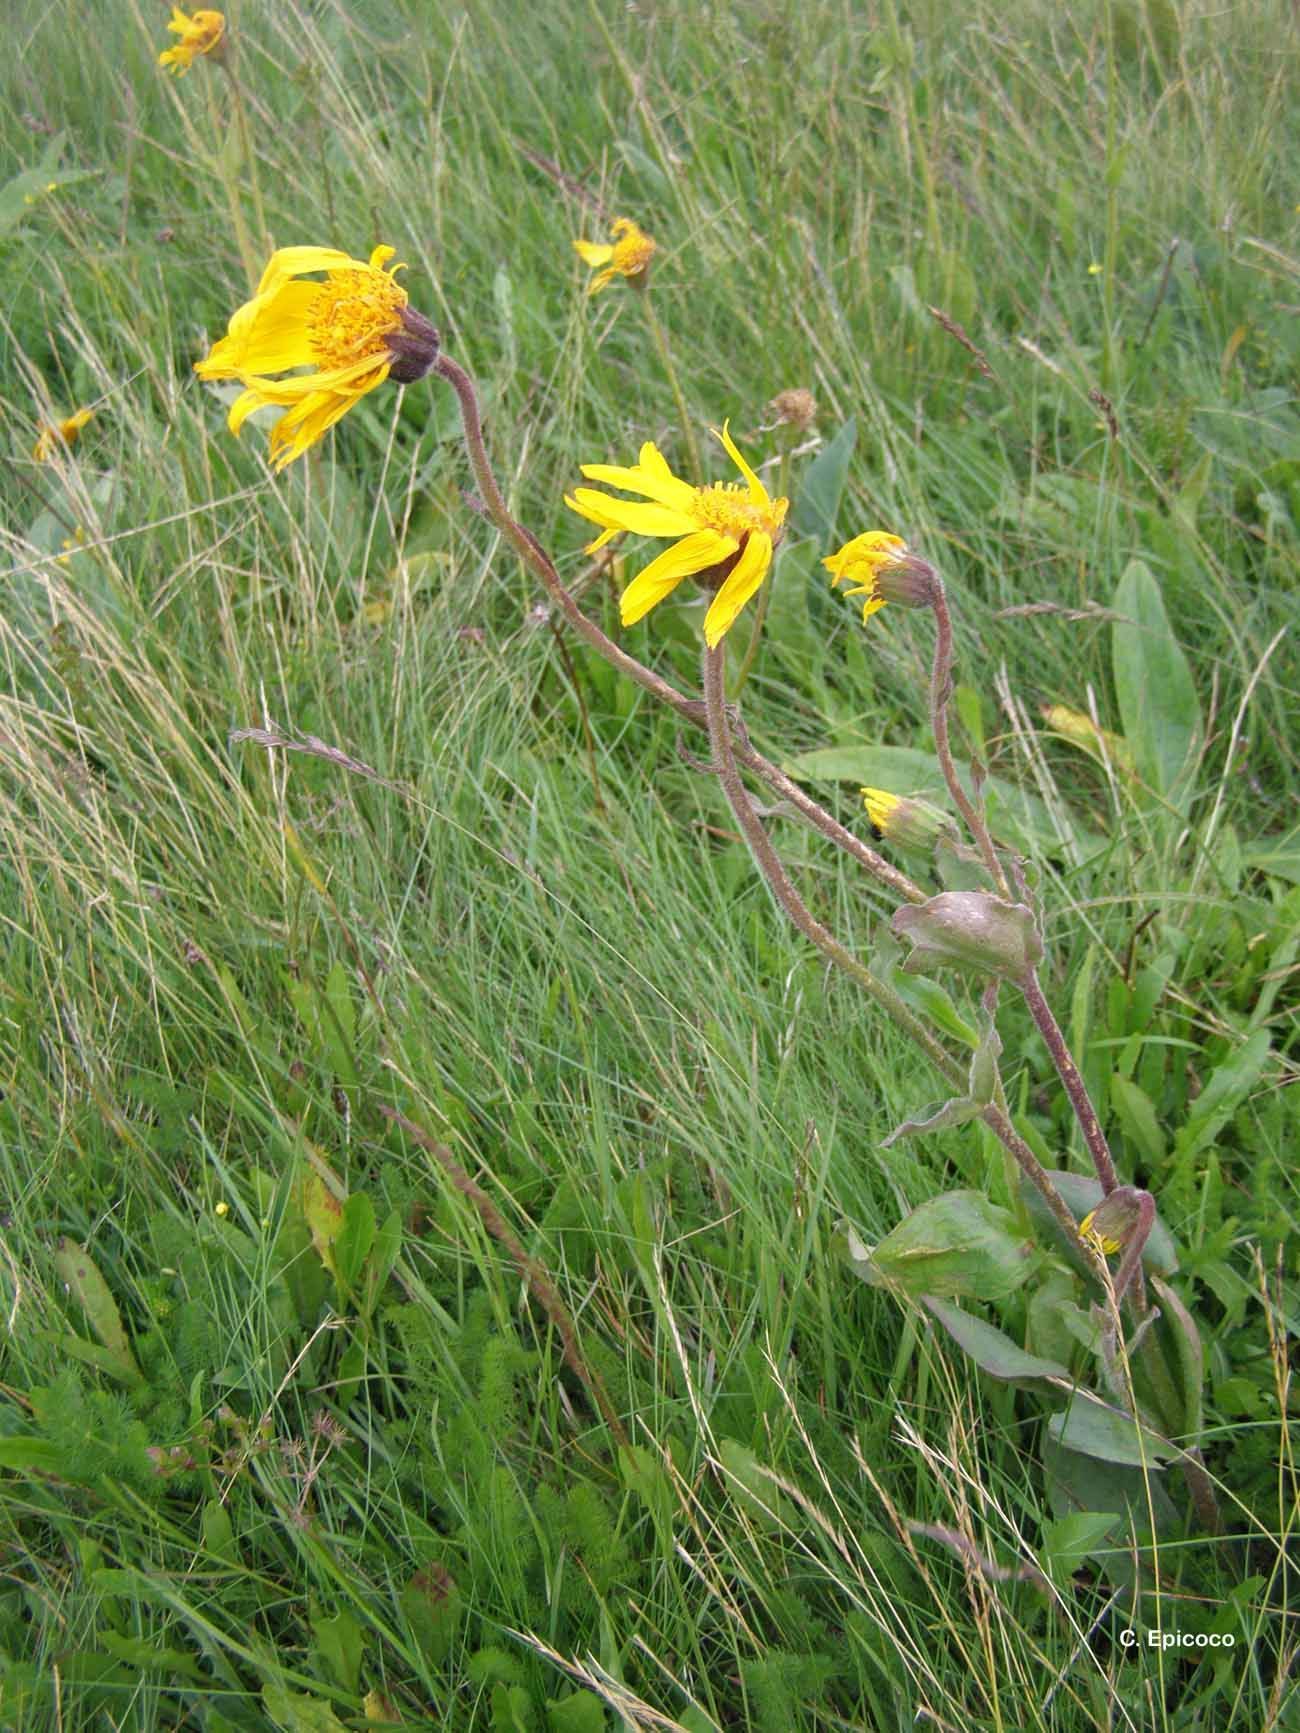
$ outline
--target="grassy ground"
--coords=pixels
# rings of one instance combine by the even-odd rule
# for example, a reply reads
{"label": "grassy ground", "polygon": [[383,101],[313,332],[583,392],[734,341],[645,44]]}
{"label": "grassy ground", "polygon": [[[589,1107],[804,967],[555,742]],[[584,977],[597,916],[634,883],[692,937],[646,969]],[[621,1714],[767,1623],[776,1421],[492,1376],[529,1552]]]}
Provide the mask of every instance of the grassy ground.
{"label": "grassy ground", "polygon": [[[0,1722],[11,1728],[332,1728],[373,1723],[590,1733],[599,1728],[1267,1728],[1291,1725],[1295,1632],[1285,1619],[1295,1504],[1288,1408],[1297,1186],[1285,1154],[1300,899],[1293,620],[1299,527],[1295,11],[1285,4],[869,5],[430,7],[416,0],[230,7],[256,176],[220,69],[159,74],[165,7],[20,2],[0,80],[5,428],[0,1031],[4,1340],[0,1422]],[[1001,776],[1045,801],[1033,839],[1048,914],[1049,988],[1104,1105],[1122,1169],[1159,1195],[1207,1336],[1205,1444],[1226,1538],[1187,1529],[1151,1565],[1164,1626],[1233,1634],[1231,1651],[1123,1650],[1125,1554],[1076,1556],[1039,1458],[1040,1406],[975,1376],[915,1313],[853,1279],[831,1242],[841,1216],[869,1242],[944,1185],[1013,1200],[998,1147],[970,1130],[880,1151],[882,1136],[935,1092],[922,1064],[780,920],[711,781],[681,760],[676,729],[580,646],[557,642],[517,561],[470,509],[450,394],[430,384],[374,393],[304,462],[273,479],[255,425],[237,443],[191,366],[248,290],[239,245],[398,246],[411,295],[483,386],[491,447],[517,510],[576,579],[585,534],[560,501],[582,461],[627,462],[647,437],[685,466],[689,436],[640,300],[620,283],[591,301],[569,242],[629,213],[661,241],[653,291],[695,435],[727,416],[747,453],[778,460],[764,405],[781,388],[812,388],[824,441],[857,427],[834,529],[900,528],[945,569],[958,614],[962,714]],[[754,740],[782,762],[836,748],[816,792],[856,826],[855,769],[881,748],[925,749],[926,629],[893,609],[869,626],[812,575],[832,536],[787,548],[745,704]],[[1039,719],[1062,702],[1121,728],[1112,601],[1134,559],[1153,572],[1195,688],[1192,765],[1164,807],[1141,806]],[[888,905],[810,834],[777,816],[772,830],[815,909],[860,950]],[[1040,1044],[1009,1008],[1007,1090],[1025,1134],[1059,1166],[1082,1158]],[[574,1319],[585,1379],[510,1256],[427,1142],[475,1178]],[[675,608],[631,630],[630,647],[692,684],[699,612]],[[86,403],[97,411],[72,451],[32,463],[37,424]],[[230,736],[272,726],[348,754],[374,773]],[[612,592],[595,586],[585,605],[614,628]]]}

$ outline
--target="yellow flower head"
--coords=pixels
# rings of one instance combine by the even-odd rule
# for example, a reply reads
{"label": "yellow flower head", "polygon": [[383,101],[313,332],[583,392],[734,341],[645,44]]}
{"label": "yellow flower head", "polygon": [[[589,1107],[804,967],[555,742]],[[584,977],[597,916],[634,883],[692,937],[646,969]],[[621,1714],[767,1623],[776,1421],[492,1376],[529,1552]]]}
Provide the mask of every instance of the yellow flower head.
{"label": "yellow flower head", "polygon": [[93,417],[94,412],[91,408],[77,410],[72,416],[55,424],[42,424],[32,453],[35,462],[48,462],[60,446],[70,446],[76,439],[80,431]]}
{"label": "yellow flower head", "polygon": [[1086,1215],[1079,1223],[1079,1234],[1084,1243],[1106,1256],[1113,1255],[1121,1250],[1121,1241],[1098,1230],[1093,1223],[1098,1211],[1094,1210]]}
{"label": "yellow flower head", "polygon": [[923,799],[910,796],[901,797],[887,791],[864,786],[860,789],[870,824],[880,836],[903,848],[930,853],[941,836],[954,837],[955,826],[947,814]]}
{"label": "yellow flower head", "polygon": [[[226,334],[194,368],[206,380],[239,379],[246,388],[230,408],[229,427],[236,435],[251,412],[269,404],[287,411],[270,431],[270,452],[278,470],[299,457],[362,397],[389,377],[406,384],[424,376],[437,360],[438,334],[430,322],[408,306],[408,296],[394,280],[393,247],[376,247],[367,264],[329,247],[299,246],[280,249],[271,258],[253,298],[233,314]],[[304,367],[313,370],[277,380],[268,376]],[[300,280],[309,273],[324,271],[325,282]]]}
{"label": "yellow flower head", "polygon": [[584,240],[574,240],[573,246],[585,263],[599,273],[589,283],[588,293],[593,294],[604,288],[618,274],[638,284],[643,282],[656,250],[655,240],[639,228],[636,223],[626,218],[619,218],[611,225],[612,243],[595,243]]}
{"label": "yellow flower head", "polygon": [[686,576],[694,576],[716,592],[703,624],[708,647],[714,648],[765,578],[782,535],[788,499],[773,500],[733,443],[726,423],[720,433],[713,429],[744,479],[744,485],[721,482],[698,488],[673,475],[665,459],[651,442],[642,445],[636,466],[582,465],[583,476],[644,496],[651,504],[624,500],[589,488],[578,488],[564,500],[571,509],[601,527],[602,533],[585,551],[594,552],[621,531],[650,536],[680,538],[633,579],[620,600],[623,625],[632,625],[668,595]]}
{"label": "yellow flower head", "polygon": [[166,28],[179,37],[179,42],[159,53],[158,64],[175,72],[177,76],[184,76],[197,56],[211,54],[221,44],[225,29],[225,17],[219,10],[202,9],[189,16],[173,4],[171,20]]}
{"label": "yellow flower head", "polygon": [[907,555],[907,544],[901,537],[882,531],[870,531],[853,538],[836,553],[823,559],[822,564],[832,575],[832,589],[845,582],[847,595],[864,595],[863,623],[891,598],[880,592],[880,575],[882,570],[901,562]]}

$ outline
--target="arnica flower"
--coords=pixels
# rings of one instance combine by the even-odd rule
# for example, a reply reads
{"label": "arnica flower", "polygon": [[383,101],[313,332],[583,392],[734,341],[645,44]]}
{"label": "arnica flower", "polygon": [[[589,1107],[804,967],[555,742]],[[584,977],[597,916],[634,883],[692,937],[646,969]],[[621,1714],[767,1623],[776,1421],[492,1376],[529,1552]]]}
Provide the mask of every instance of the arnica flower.
{"label": "arnica flower", "polygon": [[622,624],[631,626],[667,596],[685,577],[692,576],[716,593],[705,618],[704,634],[709,647],[714,649],[766,576],[782,534],[788,499],[773,500],[733,443],[726,423],[718,436],[746,483],[717,483],[698,488],[673,475],[664,457],[651,442],[642,445],[637,466],[582,465],[584,476],[643,496],[653,503],[626,501],[590,488],[578,488],[564,500],[571,510],[601,526],[602,534],[585,549],[592,554],[622,530],[641,535],[679,538],[636,577],[621,596]]}
{"label": "arnica flower", "polygon": [[928,854],[942,835],[956,837],[956,826],[948,815],[927,801],[914,797],[901,797],[880,789],[863,786],[860,790],[870,823],[880,836],[902,848]]}
{"label": "arnica flower", "polygon": [[588,294],[595,294],[609,284],[616,275],[620,275],[638,285],[642,285],[656,250],[656,242],[630,219],[618,218],[611,226],[611,243],[595,243],[584,240],[574,240],[573,246],[584,262],[598,272],[589,284]]}
{"label": "arnica flower", "polygon": [[158,64],[171,70],[178,76],[185,76],[197,56],[211,54],[220,47],[225,31],[225,17],[219,10],[202,9],[189,16],[173,5],[172,17],[166,28],[180,38],[179,42],[159,53]]}
{"label": "arnica flower", "polygon": [[67,447],[75,441],[80,431],[93,417],[94,410],[87,408],[77,410],[72,416],[57,423],[42,425],[32,455],[34,461],[43,463],[51,459],[60,446]]}
{"label": "arnica flower", "polygon": [[[229,428],[236,435],[252,411],[271,404],[288,411],[270,430],[270,454],[278,470],[299,457],[368,392],[390,377],[401,384],[420,379],[431,369],[438,355],[438,332],[425,317],[409,308],[407,293],[394,281],[393,247],[377,246],[366,264],[336,249],[299,245],[278,250],[267,265],[255,295],[232,315],[227,334],[194,369],[205,380],[239,379],[245,387],[229,411]],[[313,370],[277,380],[268,376],[302,367]],[[309,273],[326,272],[324,282],[299,280]]]}
{"label": "arnica flower", "polygon": [[853,538],[836,553],[823,559],[822,564],[832,575],[832,589],[843,582],[847,585],[846,595],[865,596],[863,622],[888,602],[908,607],[929,607],[934,594],[935,576],[933,568],[910,552],[904,538],[882,531],[870,531]]}

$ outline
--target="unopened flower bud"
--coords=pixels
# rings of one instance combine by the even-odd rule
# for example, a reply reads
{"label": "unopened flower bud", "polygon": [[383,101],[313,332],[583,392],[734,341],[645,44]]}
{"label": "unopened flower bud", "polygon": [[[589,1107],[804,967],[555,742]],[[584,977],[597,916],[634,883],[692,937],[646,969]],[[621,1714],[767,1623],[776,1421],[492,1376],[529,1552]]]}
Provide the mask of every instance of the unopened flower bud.
{"label": "unopened flower bud", "polygon": [[767,413],[774,425],[790,425],[799,432],[808,432],[817,420],[818,406],[812,392],[805,388],[789,388],[779,392],[768,402]]}
{"label": "unopened flower bud", "polygon": [[1013,904],[984,891],[942,892],[921,905],[904,907],[895,912],[891,924],[894,934],[914,947],[902,967],[906,973],[921,973],[937,965],[950,965],[986,975],[1021,978],[1041,959],[1044,950],[1030,909],[1021,903]]}
{"label": "unopened flower bud", "polygon": [[883,838],[903,849],[929,855],[941,836],[957,837],[956,825],[948,815],[927,801],[914,797],[901,797],[880,789],[865,787],[860,788],[870,823]]}
{"label": "unopened flower bud", "polygon": [[1120,1251],[1130,1238],[1141,1217],[1143,1200],[1146,1195],[1133,1186],[1118,1186],[1097,1207],[1086,1215],[1079,1224],[1079,1237],[1105,1255],[1111,1255]]}
{"label": "unopened flower bud", "polygon": [[392,359],[389,370],[389,379],[401,384],[413,383],[426,376],[437,361],[440,344],[439,332],[429,319],[407,305],[400,308],[400,325],[387,333],[384,340]]}

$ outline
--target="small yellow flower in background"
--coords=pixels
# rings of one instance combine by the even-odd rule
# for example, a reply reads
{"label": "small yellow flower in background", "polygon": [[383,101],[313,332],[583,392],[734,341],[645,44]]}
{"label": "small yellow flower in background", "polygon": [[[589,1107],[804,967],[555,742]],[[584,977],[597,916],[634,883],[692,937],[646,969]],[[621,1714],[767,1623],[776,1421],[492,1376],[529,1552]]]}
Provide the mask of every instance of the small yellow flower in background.
{"label": "small yellow flower in background", "polygon": [[32,452],[33,461],[44,463],[50,460],[60,446],[69,447],[76,439],[81,429],[92,419],[95,412],[91,408],[78,409],[71,417],[54,424],[42,424],[38,438]]}
{"label": "small yellow flower in background", "polygon": [[86,540],[86,534],[84,528],[80,525],[76,525],[73,537],[62,538],[61,551],[55,562],[62,568],[70,567],[73,554],[79,551],[84,547]]}
{"label": "small yellow flower in background", "polygon": [[173,71],[178,76],[185,76],[197,56],[209,54],[220,47],[225,31],[225,17],[219,10],[202,9],[189,16],[173,4],[171,20],[166,28],[180,38],[179,42],[159,53],[158,64]]}
{"label": "small yellow flower in background", "polygon": [[220,1217],[224,1217],[229,1214],[230,1208],[229,1204],[224,1200],[220,1200],[215,1204],[214,1209],[216,1215]]}
{"label": "small yellow flower in background", "polygon": [[[253,299],[234,312],[226,335],[194,369],[205,380],[239,379],[246,388],[230,408],[228,426],[236,435],[251,412],[270,404],[288,411],[270,430],[270,456],[279,470],[300,456],[363,396],[389,378],[407,384],[425,376],[438,355],[438,332],[425,317],[409,307],[406,291],[394,280],[393,247],[378,246],[365,263],[335,249],[298,245],[278,250],[267,265]],[[279,379],[268,377],[302,367],[315,370]],[[325,272],[325,282],[299,280],[315,272]]]}
{"label": "small yellow flower in background", "polygon": [[618,274],[638,284],[644,280],[656,250],[656,242],[628,218],[618,218],[611,226],[611,243],[595,243],[584,240],[575,240],[572,245],[585,263],[598,272],[589,284],[588,293],[593,294],[604,288]]}
{"label": "small yellow flower in background", "polygon": [[1087,266],[1088,274],[1094,276],[1102,274],[1104,267],[1100,262],[1092,262]]}
{"label": "small yellow flower in background", "polygon": [[650,536],[679,538],[636,577],[621,596],[622,624],[631,626],[667,596],[685,577],[694,576],[716,592],[703,626],[709,648],[715,647],[765,578],[782,535],[788,499],[773,499],[733,443],[726,425],[715,432],[746,483],[719,483],[697,487],[673,475],[664,457],[651,442],[641,445],[638,465],[626,468],[595,464],[581,466],[585,477],[644,496],[650,503],[628,501],[588,488],[578,488],[564,499],[569,508],[601,527],[603,533],[585,549],[592,554],[621,531]]}

